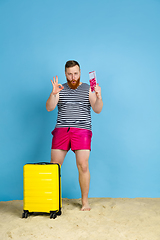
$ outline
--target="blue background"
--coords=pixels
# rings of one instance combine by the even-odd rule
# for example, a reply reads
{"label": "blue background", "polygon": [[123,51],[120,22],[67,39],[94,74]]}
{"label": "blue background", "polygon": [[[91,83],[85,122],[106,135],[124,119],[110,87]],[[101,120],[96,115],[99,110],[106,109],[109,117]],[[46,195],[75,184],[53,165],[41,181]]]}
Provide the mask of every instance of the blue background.
{"label": "blue background", "polygon": [[[19,0],[0,0],[0,102],[0,201],[23,199],[23,165],[29,162],[50,161],[51,133],[56,123],[57,109],[49,114],[45,108],[46,101],[52,89],[50,80],[53,76],[58,75],[60,84],[65,82],[64,65],[67,60],[74,59],[80,63],[82,72],[81,81],[89,83],[89,71],[96,70],[98,82],[102,89],[104,108],[99,115],[92,111],[93,129],[92,150],[89,162],[90,166],[91,178],[89,197],[160,197],[160,176],[159,172],[160,162],[160,79],[160,1],[156,0],[104,0],[100,1],[46,0],[29,0],[25,1]],[[72,198],[81,198],[74,155],[70,150],[62,167],[62,185],[63,197]]]}

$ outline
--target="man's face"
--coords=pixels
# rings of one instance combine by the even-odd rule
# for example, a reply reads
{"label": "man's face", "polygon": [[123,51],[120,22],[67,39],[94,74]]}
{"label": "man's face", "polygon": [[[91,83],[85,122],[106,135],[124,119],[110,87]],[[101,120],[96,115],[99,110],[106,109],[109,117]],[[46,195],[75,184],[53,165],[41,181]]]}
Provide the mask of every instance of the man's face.
{"label": "man's face", "polygon": [[68,68],[67,67],[65,73],[68,84],[70,88],[75,89],[79,86],[80,82],[80,78],[81,72],[78,65],[76,65],[76,66]]}

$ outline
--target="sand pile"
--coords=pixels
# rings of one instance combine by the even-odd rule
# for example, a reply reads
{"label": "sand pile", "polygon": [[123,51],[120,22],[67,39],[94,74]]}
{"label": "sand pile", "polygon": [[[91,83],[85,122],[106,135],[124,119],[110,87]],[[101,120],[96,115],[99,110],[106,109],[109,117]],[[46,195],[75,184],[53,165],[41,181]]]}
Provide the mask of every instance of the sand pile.
{"label": "sand pile", "polygon": [[86,239],[93,240],[160,240],[160,198],[137,198],[133,199],[123,198],[90,198],[89,200],[92,210],[89,212],[80,212],[81,204],[81,199],[63,199],[62,215],[57,217],[56,219],[50,219],[49,214],[38,215],[36,214],[30,216],[26,219],[21,218],[23,210],[23,201],[17,201],[0,202],[0,239],[5,240],[50,240],[56,239],[71,240],[82,240]]}

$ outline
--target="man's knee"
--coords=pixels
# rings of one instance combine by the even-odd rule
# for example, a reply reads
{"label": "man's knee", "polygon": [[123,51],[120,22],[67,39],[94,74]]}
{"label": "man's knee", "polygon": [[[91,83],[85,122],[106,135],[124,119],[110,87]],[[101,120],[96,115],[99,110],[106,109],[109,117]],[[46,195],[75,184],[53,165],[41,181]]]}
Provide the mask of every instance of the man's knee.
{"label": "man's knee", "polygon": [[87,164],[85,163],[81,163],[77,164],[77,165],[79,172],[85,173],[88,172],[89,168],[88,167],[88,162]]}
{"label": "man's knee", "polygon": [[90,151],[88,150],[77,150],[76,152],[75,150],[76,157],[76,161],[79,172],[86,173],[88,171],[89,171],[88,161],[90,153]]}

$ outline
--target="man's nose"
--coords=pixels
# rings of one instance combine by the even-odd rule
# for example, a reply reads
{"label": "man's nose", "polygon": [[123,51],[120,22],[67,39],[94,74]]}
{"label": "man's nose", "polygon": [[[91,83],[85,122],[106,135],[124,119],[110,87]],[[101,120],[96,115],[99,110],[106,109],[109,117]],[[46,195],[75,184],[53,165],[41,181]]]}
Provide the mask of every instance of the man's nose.
{"label": "man's nose", "polygon": [[76,75],[73,74],[72,76],[74,77],[72,79],[76,80]]}
{"label": "man's nose", "polygon": [[70,77],[72,81],[74,78],[73,73]]}
{"label": "man's nose", "polygon": [[72,74],[71,76],[71,80],[73,80],[74,79],[74,75]]}

